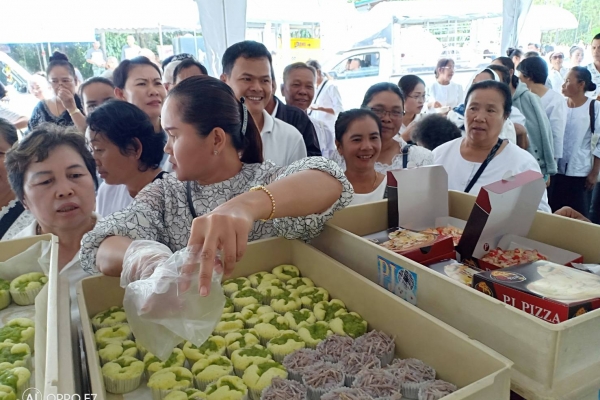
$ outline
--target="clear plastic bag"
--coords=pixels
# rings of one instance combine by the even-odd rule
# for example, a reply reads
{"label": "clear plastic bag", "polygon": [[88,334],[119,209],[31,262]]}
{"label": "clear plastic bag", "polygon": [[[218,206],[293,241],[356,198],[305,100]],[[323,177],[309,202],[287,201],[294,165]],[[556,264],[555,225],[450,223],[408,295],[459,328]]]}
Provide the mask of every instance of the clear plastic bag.
{"label": "clear plastic bag", "polygon": [[[197,346],[202,345],[212,333],[221,316],[226,301],[221,286],[222,274],[213,271],[210,293],[207,297],[200,297],[198,285],[199,277],[199,264],[195,264],[191,272],[183,272],[182,267],[187,266],[186,271],[192,262],[197,259],[197,253],[186,248],[175,253],[163,263],[156,267],[153,274],[147,278],[133,282],[127,285],[123,304],[133,333],[140,344],[163,361],[171,355],[173,348],[186,339]],[[217,258],[214,263],[221,263]]]}

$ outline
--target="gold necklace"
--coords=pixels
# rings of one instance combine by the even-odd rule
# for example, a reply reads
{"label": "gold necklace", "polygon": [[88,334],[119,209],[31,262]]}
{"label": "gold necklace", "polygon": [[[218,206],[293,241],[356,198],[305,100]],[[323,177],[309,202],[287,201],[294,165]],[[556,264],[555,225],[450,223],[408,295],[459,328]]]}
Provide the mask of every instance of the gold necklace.
{"label": "gold necklace", "polygon": [[375,187],[377,181],[378,175],[377,171],[375,171],[375,177],[372,185],[372,189],[375,189],[376,185]]}

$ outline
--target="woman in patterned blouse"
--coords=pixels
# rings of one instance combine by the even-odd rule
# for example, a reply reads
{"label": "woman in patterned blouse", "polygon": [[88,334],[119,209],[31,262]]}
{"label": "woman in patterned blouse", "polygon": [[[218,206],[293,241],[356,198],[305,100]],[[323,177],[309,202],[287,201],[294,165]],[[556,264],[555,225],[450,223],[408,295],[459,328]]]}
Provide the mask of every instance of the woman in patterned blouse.
{"label": "woman in patterned blouse", "polygon": [[[225,274],[230,273],[235,263],[243,256],[248,241],[275,236],[308,240],[319,234],[325,222],[338,210],[349,204],[352,199],[353,190],[343,173],[333,162],[319,157],[304,158],[284,168],[263,161],[260,134],[245,106],[236,99],[234,93],[225,83],[207,76],[196,76],[184,80],[170,92],[162,111],[162,124],[169,137],[165,149],[177,174],[152,183],[142,190],[130,206],[98,223],[94,230],[83,237],[81,249],[82,268],[91,273],[99,271],[107,275],[121,276],[123,262],[128,262],[128,248],[135,249],[136,241],[147,240],[163,243],[171,252],[190,246],[203,246],[201,254],[200,295],[208,294],[215,254],[222,249]],[[132,281],[146,276],[156,263],[142,262],[133,267],[126,280]],[[153,243],[158,258],[165,258],[169,255],[160,252],[165,247],[158,243]]]}

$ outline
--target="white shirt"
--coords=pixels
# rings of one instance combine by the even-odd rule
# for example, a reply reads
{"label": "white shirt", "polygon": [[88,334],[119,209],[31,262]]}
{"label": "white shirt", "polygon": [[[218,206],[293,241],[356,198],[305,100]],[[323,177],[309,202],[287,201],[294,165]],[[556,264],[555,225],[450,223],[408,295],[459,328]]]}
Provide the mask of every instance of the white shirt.
{"label": "white shirt", "polygon": [[318,139],[322,156],[327,158],[331,158],[331,155],[336,151],[335,140],[335,134],[333,130],[327,124],[322,121],[315,118],[311,115],[309,117],[314,126]]}
{"label": "white shirt", "polygon": [[356,205],[368,203],[382,200],[384,195],[387,184],[387,175],[376,189],[369,193],[361,194],[355,192],[353,199],[350,205]]}
{"label": "white shirt", "polygon": [[589,64],[588,63],[587,68],[590,72],[592,77],[592,82],[596,84],[596,86],[597,86],[595,91],[591,91],[586,93],[587,96],[593,98],[597,98],[600,94],[600,73],[596,68],[593,62]]}
{"label": "white shirt", "polygon": [[[506,173],[510,171],[515,175],[530,170],[541,172],[539,165],[535,159],[531,154],[514,144],[509,142],[503,150],[495,156],[468,193],[477,195],[483,186],[502,180]],[[443,165],[448,175],[448,190],[464,191],[471,180],[481,165],[481,163],[472,162],[464,159],[460,152],[460,147],[464,138],[459,138],[442,145],[433,150],[434,164]],[[548,202],[546,190],[537,210],[551,212]]]}
{"label": "white shirt", "polygon": [[564,78],[561,72],[556,70],[552,68],[549,69],[549,74],[548,79],[550,83],[552,90],[556,92],[557,93],[562,95],[562,86],[564,82]]}
{"label": "white shirt", "polygon": [[[584,105],[576,108],[567,108],[567,120],[564,137],[563,148],[563,156],[558,162],[558,173],[574,177],[584,177],[588,175],[591,170],[593,156],[600,157],[600,140],[596,145],[592,152],[592,135],[590,127],[590,121],[589,110],[591,99],[588,99]],[[595,101],[595,113],[596,117],[595,126],[595,133],[600,134],[600,102]]]}
{"label": "white shirt", "polygon": [[105,217],[115,212],[123,210],[132,203],[133,199],[129,194],[126,185],[121,184],[119,185],[110,185],[103,182],[98,189],[96,200],[96,212],[103,217]]}
{"label": "white shirt", "polygon": [[263,148],[263,155],[265,160],[270,160],[278,166],[287,166],[294,162],[307,157],[306,147],[301,133],[293,126],[271,116],[267,111],[263,110],[264,122],[263,128],[261,132],[261,136]]}
{"label": "white shirt", "polygon": [[566,99],[552,90],[548,90],[545,95],[541,97],[541,101],[542,105],[545,110],[550,122],[553,136],[554,150],[554,155],[555,159],[560,159],[563,154],[563,148],[564,134],[567,122],[567,108],[568,110]]}
{"label": "white shirt", "polygon": [[526,122],[526,117],[522,114],[520,110],[513,106],[512,105],[510,117],[509,118],[513,123],[518,124],[525,126]]}
{"label": "white shirt", "polygon": [[447,106],[453,108],[463,103],[464,101],[463,87],[457,83],[451,82],[447,85],[441,85],[437,80],[431,85],[427,86],[427,93],[428,101],[436,101],[442,104],[442,106]]}
{"label": "white shirt", "polygon": [[312,105],[334,109],[335,115],[330,114],[323,111],[309,110],[309,114],[310,116],[327,124],[331,131],[335,131],[335,122],[339,114],[344,110],[341,96],[336,84],[327,79],[324,79],[316,90]]}

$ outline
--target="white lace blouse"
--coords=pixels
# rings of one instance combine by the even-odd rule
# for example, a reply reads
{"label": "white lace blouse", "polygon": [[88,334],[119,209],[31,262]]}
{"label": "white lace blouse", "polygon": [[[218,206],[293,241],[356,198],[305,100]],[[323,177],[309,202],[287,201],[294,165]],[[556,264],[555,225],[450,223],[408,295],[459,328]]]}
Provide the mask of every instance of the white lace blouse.
{"label": "white lace blouse", "polygon": [[[80,254],[82,268],[89,273],[96,273],[96,255],[99,245],[108,236],[123,236],[135,240],[153,240],[167,245],[173,252],[186,247],[190,234],[190,229],[193,218],[186,199],[186,184],[169,175],[161,180],[157,180],[144,188],[136,197],[130,206],[99,221],[94,229],[83,237]],[[261,164],[244,164],[241,171],[235,176],[223,182],[204,186],[191,182],[192,201],[195,211],[198,216],[208,213],[227,201],[257,185],[266,185],[297,172],[305,170],[320,170],[330,174],[342,183],[343,191],[339,199],[325,212],[297,218],[280,218],[264,222],[258,220],[249,236],[249,241],[276,236],[294,239],[310,240],[321,232],[326,221],[332,217],[334,212],[349,205],[353,196],[352,186],[335,163],[322,157],[309,157],[295,162],[286,167],[279,167],[268,161]]]}
{"label": "white lace blouse", "polygon": [[[19,216],[12,224],[6,232],[0,239],[2,241],[11,239],[20,232],[26,227],[34,221],[33,215],[27,210],[24,210]],[[18,200],[12,200],[5,207],[0,208],[0,221],[8,214],[9,210],[18,204]]]}

